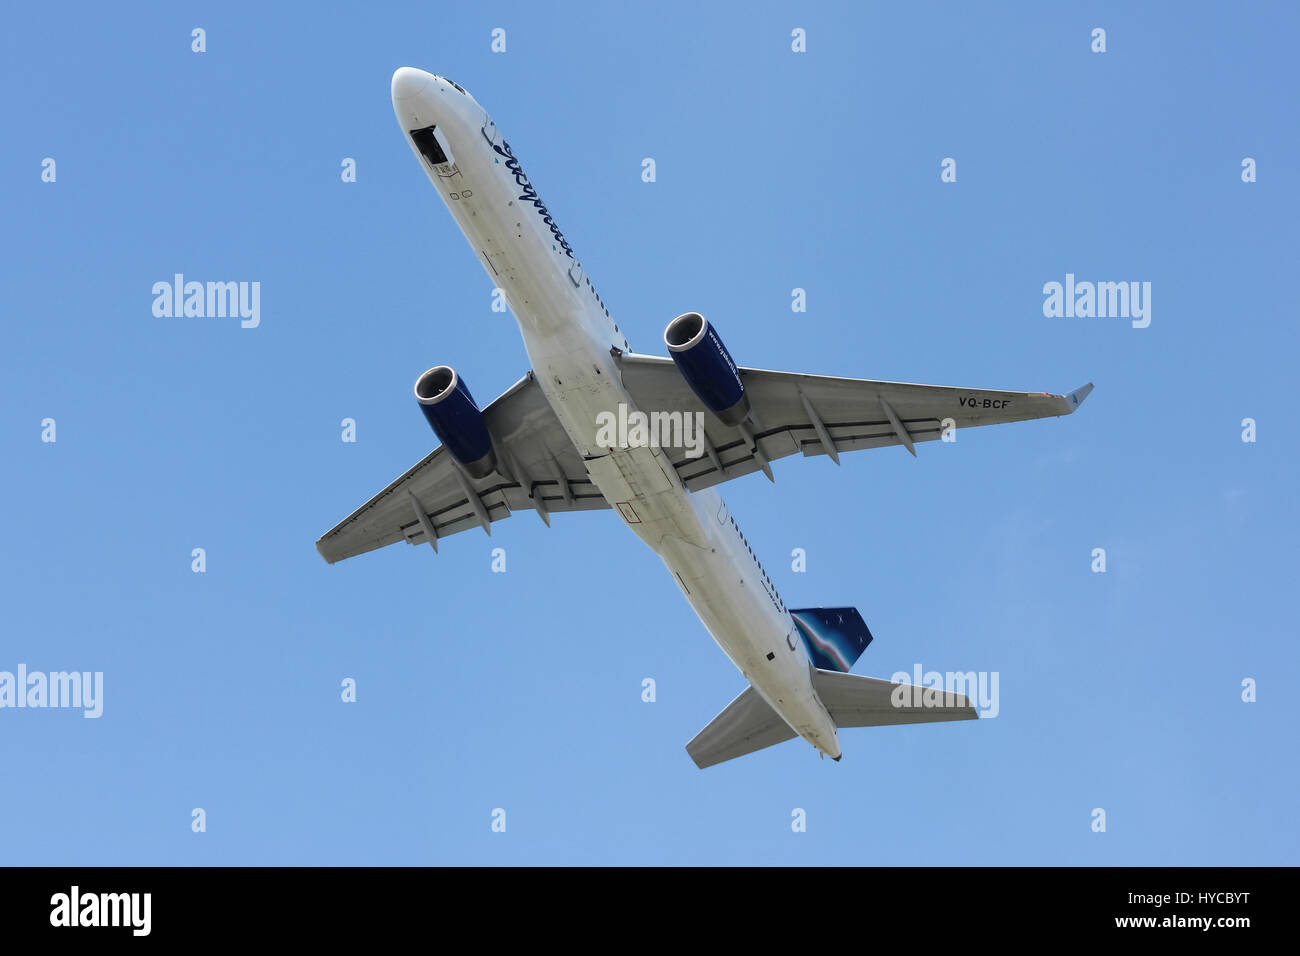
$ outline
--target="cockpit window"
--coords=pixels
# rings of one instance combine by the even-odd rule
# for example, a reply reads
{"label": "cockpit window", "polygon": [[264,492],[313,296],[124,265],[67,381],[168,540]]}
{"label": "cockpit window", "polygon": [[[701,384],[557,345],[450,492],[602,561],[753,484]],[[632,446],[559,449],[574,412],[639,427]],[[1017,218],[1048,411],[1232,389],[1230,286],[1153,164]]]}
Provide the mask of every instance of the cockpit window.
{"label": "cockpit window", "polygon": [[468,95],[466,90],[454,81],[447,77],[433,74],[437,79],[441,79],[450,84],[463,95]]}

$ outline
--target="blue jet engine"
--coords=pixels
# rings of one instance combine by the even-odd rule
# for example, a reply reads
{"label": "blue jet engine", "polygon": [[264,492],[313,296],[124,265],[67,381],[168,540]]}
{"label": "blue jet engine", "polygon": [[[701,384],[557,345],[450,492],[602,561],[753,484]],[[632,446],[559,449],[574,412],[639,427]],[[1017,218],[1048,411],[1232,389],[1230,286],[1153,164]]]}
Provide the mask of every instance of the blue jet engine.
{"label": "blue jet engine", "polygon": [[664,334],[664,339],[674,363],[694,393],[724,424],[735,426],[744,421],[750,410],[749,400],[737,366],[715,330],[703,316],[694,311],[679,316],[669,323]]}
{"label": "blue jet engine", "polygon": [[482,414],[467,387],[450,366],[438,366],[428,370],[417,379],[414,390],[422,411],[433,430],[455,460],[474,478],[483,478],[497,467],[491,438]]}

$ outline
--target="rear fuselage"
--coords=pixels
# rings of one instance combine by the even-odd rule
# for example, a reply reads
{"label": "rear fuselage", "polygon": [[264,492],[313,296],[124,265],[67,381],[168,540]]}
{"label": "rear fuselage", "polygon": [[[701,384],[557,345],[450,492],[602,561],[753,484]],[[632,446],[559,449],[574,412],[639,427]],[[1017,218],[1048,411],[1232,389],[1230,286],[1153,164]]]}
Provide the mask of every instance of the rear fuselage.
{"label": "rear fuselage", "polygon": [[615,355],[630,350],[626,339],[495,124],[472,96],[450,80],[404,67],[393,76],[393,106],[409,144],[494,283],[502,290],[518,322],[536,379],[598,488],[625,524],[659,555],[710,634],[747,679],[797,734],[834,759],[840,754],[834,723],[812,687],[808,654],[785,605],[716,491],[688,492],[664,451],[657,447],[605,447],[596,443],[601,415],[637,407],[623,386]]}

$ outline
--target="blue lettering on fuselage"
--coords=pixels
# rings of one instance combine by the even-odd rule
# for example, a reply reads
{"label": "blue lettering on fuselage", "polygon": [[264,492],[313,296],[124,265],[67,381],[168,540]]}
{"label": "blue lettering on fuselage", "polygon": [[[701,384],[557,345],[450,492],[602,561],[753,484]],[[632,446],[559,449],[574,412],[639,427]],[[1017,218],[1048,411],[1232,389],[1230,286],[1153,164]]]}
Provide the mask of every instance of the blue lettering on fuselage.
{"label": "blue lettering on fuselage", "polygon": [[567,241],[554,222],[549,212],[516,159],[507,142],[503,141],[501,145],[492,144],[493,150],[505,158],[505,165],[513,175],[522,192],[517,199],[533,204],[566,256],[576,260],[573,252]]}

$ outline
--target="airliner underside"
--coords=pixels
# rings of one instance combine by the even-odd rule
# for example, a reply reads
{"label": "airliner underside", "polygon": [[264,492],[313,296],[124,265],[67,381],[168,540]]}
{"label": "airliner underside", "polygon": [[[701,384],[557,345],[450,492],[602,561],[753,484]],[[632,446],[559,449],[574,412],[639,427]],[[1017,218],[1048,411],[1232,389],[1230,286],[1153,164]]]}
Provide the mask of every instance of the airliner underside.
{"label": "airliner underside", "polygon": [[[842,756],[836,728],[972,719],[978,715],[964,694],[936,692],[919,699],[892,683],[847,673],[873,637],[853,607],[789,609],[714,487],[759,470],[772,479],[772,463],[793,454],[837,456],[855,450],[902,444],[908,451],[951,430],[1071,414],[1092,389],[1091,384],[1066,395],[944,387],[801,374],[737,367],[712,324],[696,312],[683,313],[668,324],[664,338],[670,359],[635,353],[494,122],[465,89],[445,78],[403,67],[391,81],[394,110],[412,151],[517,319],[532,368],[515,385],[481,410],[454,368],[441,364],[416,381],[416,399],[442,444],[320,539],[316,548],[331,563],[401,541],[438,547],[442,539],[531,509],[549,526],[553,513],[609,509],[656,553],[711,635],[750,685],[686,746],[698,766],[709,766],[798,736],[835,761]],[[691,448],[609,440],[609,417],[631,411],[673,422],[702,421],[703,433]]]}

